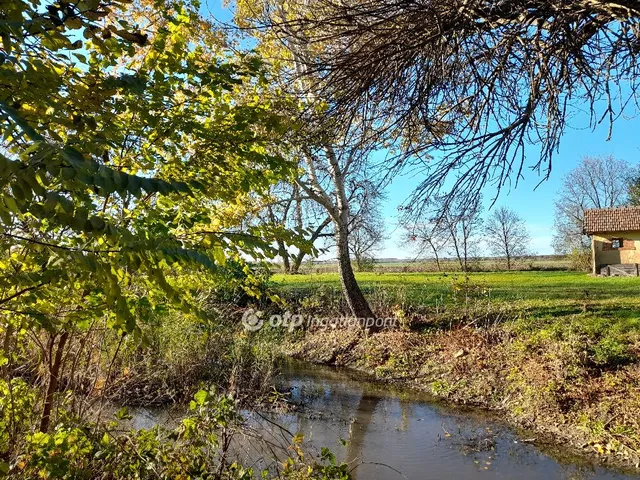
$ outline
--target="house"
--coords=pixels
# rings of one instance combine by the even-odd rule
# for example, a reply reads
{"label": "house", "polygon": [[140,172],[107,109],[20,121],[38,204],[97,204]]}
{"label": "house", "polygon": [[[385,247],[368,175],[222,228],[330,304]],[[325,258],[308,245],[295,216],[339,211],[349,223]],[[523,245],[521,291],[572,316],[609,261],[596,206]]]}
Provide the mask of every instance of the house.
{"label": "house", "polygon": [[594,274],[617,275],[640,275],[640,211],[640,207],[621,207],[617,208],[597,209],[585,210],[583,232],[591,237],[592,243],[592,269]]}

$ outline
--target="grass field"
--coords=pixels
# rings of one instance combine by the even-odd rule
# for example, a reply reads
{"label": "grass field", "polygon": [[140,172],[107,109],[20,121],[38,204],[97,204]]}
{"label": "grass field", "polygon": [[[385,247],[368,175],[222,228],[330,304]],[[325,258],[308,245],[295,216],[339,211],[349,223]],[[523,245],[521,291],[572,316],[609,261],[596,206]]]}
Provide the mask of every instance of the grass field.
{"label": "grass field", "polygon": [[[525,301],[546,302],[553,300],[557,302],[598,302],[615,303],[622,307],[638,306],[640,315],[640,277],[616,277],[600,278],[578,272],[530,271],[518,271],[516,272],[485,272],[464,274],[460,273],[356,273],[359,283],[365,292],[371,294],[379,290],[403,292],[412,304],[428,306],[441,299],[449,298],[455,289],[465,288],[477,294],[482,294],[495,301],[510,302],[521,302]],[[337,273],[301,275],[273,275],[272,280],[279,286],[288,290],[314,290],[321,287],[340,289],[340,280]]]}
{"label": "grass field", "polygon": [[[583,296],[585,291],[599,297],[640,297],[640,279],[636,277],[610,277],[606,278],[596,277],[580,272],[554,271],[514,271],[505,272],[449,273],[357,273],[356,275],[361,287],[398,287],[421,288],[439,293],[446,291],[454,282],[468,278],[471,283],[485,286],[493,291],[497,298],[509,299],[518,298],[559,298]],[[275,274],[272,278],[274,282],[291,288],[302,287],[314,287],[320,285],[340,286],[340,281],[338,273],[324,273],[320,274],[294,275]]]}
{"label": "grass field", "polygon": [[[578,332],[592,336],[591,340],[610,338],[617,342],[634,343],[640,335],[640,277],[594,277],[584,273],[560,271],[520,271],[514,272],[449,273],[357,273],[358,281],[379,316],[395,312],[418,318],[416,324],[424,321],[425,316],[433,320],[437,317],[445,322],[458,317],[481,317],[494,318],[499,315],[503,321],[516,322],[520,329],[545,331],[545,330]],[[271,278],[285,296],[299,298],[334,299],[340,296],[340,281],[337,273],[300,275],[275,275]]]}

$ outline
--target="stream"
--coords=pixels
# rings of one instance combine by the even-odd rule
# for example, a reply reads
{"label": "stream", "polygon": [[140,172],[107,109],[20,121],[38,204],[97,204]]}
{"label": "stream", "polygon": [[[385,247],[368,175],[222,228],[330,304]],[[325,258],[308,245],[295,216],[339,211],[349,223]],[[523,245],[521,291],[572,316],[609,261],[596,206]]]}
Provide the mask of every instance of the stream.
{"label": "stream", "polygon": [[[254,464],[258,469],[272,466],[263,459],[273,457],[274,452],[283,459],[291,434],[304,434],[304,448],[317,456],[324,445],[335,454],[337,460],[349,463],[354,478],[360,480],[397,479],[576,479],[630,479],[639,477],[597,466],[579,457],[571,456],[560,449],[536,445],[535,435],[524,432],[515,433],[497,418],[476,409],[464,409],[445,406],[418,392],[374,383],[356,371],[289,361],[277,379],[279,390],[289,390],[291,401],[301,406],[292,412],[278,413],[244,412],[248,425],[263,441],[257,441],[252,435],[236,442],[236,454],[245,465]],[[167,410],[131,409],[135,428],[142,428],[171,423]]]}

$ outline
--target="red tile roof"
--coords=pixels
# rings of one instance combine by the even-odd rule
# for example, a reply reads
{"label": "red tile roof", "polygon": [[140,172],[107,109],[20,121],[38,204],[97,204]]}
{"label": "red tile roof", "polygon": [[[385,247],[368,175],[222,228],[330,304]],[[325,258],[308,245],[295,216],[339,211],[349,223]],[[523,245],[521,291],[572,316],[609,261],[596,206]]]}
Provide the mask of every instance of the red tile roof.
{"label": "red tile roof", "polygon": [[585,210],[583,231],[587,234],[620,232],[629,231],[640,231],[640,207],[620,207],[618,208],[596,209]]}

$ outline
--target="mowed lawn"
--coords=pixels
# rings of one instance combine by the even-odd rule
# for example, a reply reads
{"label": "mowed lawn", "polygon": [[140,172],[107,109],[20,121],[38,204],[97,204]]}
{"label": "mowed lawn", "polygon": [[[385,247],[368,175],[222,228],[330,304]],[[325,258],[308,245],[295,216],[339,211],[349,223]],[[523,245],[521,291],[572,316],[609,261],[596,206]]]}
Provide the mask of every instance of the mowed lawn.
{"label": "mowed lawn", "polygon": [[[578,272],[554,271],[515,271],[505,272],[455,273],[358,273],[357,278],[363,290],[373,305],[398,305],[407,309],[424,307],[428,308],[455,307],[475,302],[480,302],[511,311],[512,315],[530,325],[563,322],[582,322],[587,329],[589,324],[600,331],[609,329],[625,334],[640,333],[640,277],[617,277],[601,278]],[[340,281],[337,273],[323,273],[302,275],[273,275],[272,280],[284,294],[316,295],[320,292],[340,292]]]}
{"label": "mowed lawn", "polygon": [[[640,277],[610,277],[606,278],[596,277],[580,272],[548,271],[514,271],[512,272],[484,272],[464,274],[460,273],[356,273],[358,283],[367,291],[384,288],[421,291],[430,296],[436,297],[450,293],[454,285],[463,285],[467,278],[470,285],[487,289],[492,298],[499,300],[538,300],[559,299],[582,300],[586,297],[593,300],[610,299],[640,301]],[[340,287],[340,279],[338,273],[324,273],[322,274],[290,275],[275,274],[272,279],[276,284],[289,289],[314,288],[321,286]]]}

